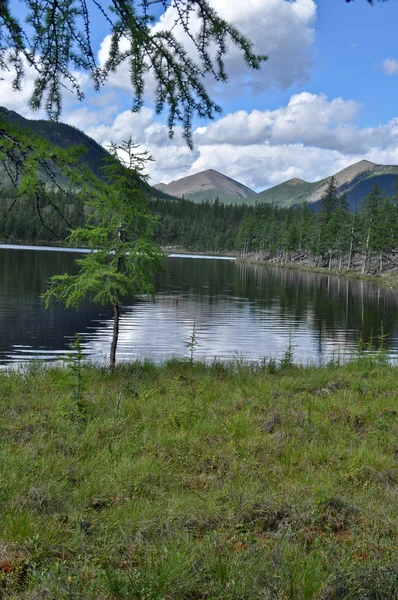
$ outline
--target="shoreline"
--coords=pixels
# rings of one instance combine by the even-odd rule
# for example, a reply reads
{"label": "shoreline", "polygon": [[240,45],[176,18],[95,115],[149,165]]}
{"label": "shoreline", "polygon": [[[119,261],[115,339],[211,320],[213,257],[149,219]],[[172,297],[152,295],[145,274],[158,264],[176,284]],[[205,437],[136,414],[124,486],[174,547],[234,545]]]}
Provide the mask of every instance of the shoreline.
{"label": "shoreline", "polygon": [[348,279],[352,279],[385,286],[391,289],[398,289],[398,269],[385,272],[381,274],[367,273],[362,273],[358,270],[353,268],[349,270],[345,269],[332,268],[317,266],[313,266],[297,261],[293,261],[285,262],[273,260],[256,259],[256,255],[236,258],[236,262],[242,264],[251,264],[269,267],[274,267],[318,274],[331,275]]}
{"label": "shoreline", "polygon": [[[345,268],[339,269],[335,267],[331,268],[320,266],[315,266],[296,260],[291,260],[287,262],[279,260],[259,258],[258,254],[254,253],[242,257],[240,252],[234,251],[227,252],[213,251],[200,251],[188,250],[178,247],[163,246],[161,249],[166,257],[176,255],[187,257],[208,257],[233,260],[241,264],[252,264],[262,266],[280,268],[312,273],[325,274],[372,283],[376,285],[382,285],[394,289],[398,289],[398,268],[380,274],[370,273],[361,273],[359,269],[353,268],[349,270]],[[0,241],[0,249],[29,249],[29,246],[38,250],[48,250],[74,252],[82,253],[87,251],[87,248],[81,248],[70,247],[53,242],[19,242],[9,243]]]}
{"label": "shoreline", "polygon": [[[49,249],[72,252],[85,252],[89,250],[89,248],[78,247],[70,246],[52,241],[42,241],[28,242],[22,241],[12,242],[5,242],[0,240],[0,249],[27,249],[31,248],[48,250]],[[210,251],[203,251],[187,250],[179,247],[159,246],[166,257],[175,254],[195,257],[196,256],[210,256],[223,259],[238,259],[240,253],[232,251],[230,252]]]}

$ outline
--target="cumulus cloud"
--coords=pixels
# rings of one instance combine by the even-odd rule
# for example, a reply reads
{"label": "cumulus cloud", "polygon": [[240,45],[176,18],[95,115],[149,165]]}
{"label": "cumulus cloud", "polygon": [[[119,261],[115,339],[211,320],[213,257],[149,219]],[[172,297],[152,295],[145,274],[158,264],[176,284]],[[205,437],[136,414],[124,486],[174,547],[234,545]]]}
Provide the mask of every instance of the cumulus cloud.
{"label": "cumulus cloud", "polygon": [[[315,36],[313,26],[316,16],[316,5],[314,0],[246,0],[243,11],[241,0],[210,0],[210,5],[224,18],[232,22],[253,42],[255,51],[270,56],[268,61],[259,72],[249,73],[241,55],[236,48],[231,47],[225,62],[230,85],[221,87],[209,79],[207,85],[213,93],[236,94],[238,88],[250,88],[251,92],[267,90],[272,87],[285,90],[294,83],[306,81],[313,64],[312,47]],[[182,42],[191,56],[195,57],[193,45],[190,39],[181,27],[176,27],[175,23],[177,15],[174,7],[169,7],[154,27],[155,30],[173,30],[174,35]],[[113,86],[130,91],[131,87],[129,67],[128,63],[123,63],[116,72],[111,74],[109,82]],[[104,64],[108,56],[110,47],[110,35],[103,40],[98,56],[100,64]],[[198,28],[198,18],[194,13],[189,21],[193,31]],[[153,91],[153,82],[149,79],[149,91]]]}
{"label": "cumulus cloud", "polygon": [[387,75],[394,75],[398,74],[398,62],[396,59],[388,58],[384,60],[382,64],[382,68]]}
{"label": "cumulus cloud", "polygon": [[250,145],[262,142],[273,145],[299,143],[306,147],[317,147],[353,155],[365,153],[373,146],[386,147],[396,146],[398,139],[398,119],[393,119],[389,123],[373,128],[359,128],[356,123],[361,107],[357,102],[337,98],[330,101],[325,95],[302,92],[291,97],[287,106],[271,111],[238,111],[204,127],[198,128],[195,137],[199,144],[229,144]]}
{"label": "cumulus cloud", "polygon": [[[198,127],[194,133],[195,150],[191,153],[186,145],[180,128],[176,128],[175,137],[170,141],[167,126],[158,121],[153,109],[145,108],[137,115],[128,110],[105,121],[101,112],[96,112],[97,120],[87,117],[88,126],[83,129],[100,143],[119,142],[132,135],[136,142],[148,149],[155,159],[150,171],[153,183],[166,182],[210,168],[218,170],[254,189],[261,190],[294,177],[298,177],[310,181],[321,179],[364,158],[377,163],[398,164],[398,118],[374,128],[360,128],[357,123],[361,108],[357,102],[340,98],[330,100],[324,95],[304,92],[292,96],[286,106],[272,110],[239,111],[221,118],[205,127]],[[70,114],[68,122],[80,122],[86,118],[85,113]]]}
{"label": "cumulus cloud", "polygon": [[22,89],[16,92],[13,88],[13,81],[15,77],[13,69],[2,71],[1,75],[2,79],[0,79],[0,92],[1,104],[5,106],[7,109],[15,111],[27,118],[44,118],[44,111],[40,111],[34,112],[28,108],[28,104],[34,89],[34,84],[35,72],[25,64],[25,78],[22,84]]}

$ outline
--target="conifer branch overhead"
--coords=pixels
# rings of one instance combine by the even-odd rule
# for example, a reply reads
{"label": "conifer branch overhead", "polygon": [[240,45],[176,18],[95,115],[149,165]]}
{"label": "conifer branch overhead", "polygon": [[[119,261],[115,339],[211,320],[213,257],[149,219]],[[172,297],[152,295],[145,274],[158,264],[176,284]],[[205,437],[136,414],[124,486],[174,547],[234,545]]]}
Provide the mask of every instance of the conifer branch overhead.
{"label": "conifer branch overhead", "polygon": [[[35,70],[34,90],[29,102],[32,109],[45,108],[49,118],[57,120],[61,114],[63,89],[68,88],[81,100],[85,97],[80,77],[82,73],[89,76],[95,90],[99,90],[112,73],[123,63],[127,62],[130,68],[134,112],[142,107],[148,73],[155,79],[155,104],[158,114],[167,108],[170,136],[177,123],[182,125],[187,143],[191,146],[192,119],[196,116],[211,119],[220,111],[220,107],[209,97],[202,79],[210,73],[217,81],[227,82],[227,74],[224,61],[228,51],[228,44],[234,45],[241,53],[249,69],[258,70],[268,57],[255,53],[251,42],[233,25],[221,17],[210,5],[208,0],[112,0],[108,8],[99,0],[23,0],[27,11],[26,26],[17,18],[10,0],[0,2],[0,71],[10,71],[14,73],[13,87],[20,91],[27,66]],[[103,66],[98,64],[92,40],[93,20],[97,23],[99,18],[105,24],[111,38],[109,55]],[[176,11],[176,20],[170,31],[152,27],[155,20],[151,12],[152,5],[160,5],[165,9],[171,5]],[[176,27],[181,27],[190,40],[196,56],[192,57],[178,40],[174,31]],[[199,30],[195,29],[192,23],[193,13],[199,21]],[[213,54],[208,48],[214,48]]]}

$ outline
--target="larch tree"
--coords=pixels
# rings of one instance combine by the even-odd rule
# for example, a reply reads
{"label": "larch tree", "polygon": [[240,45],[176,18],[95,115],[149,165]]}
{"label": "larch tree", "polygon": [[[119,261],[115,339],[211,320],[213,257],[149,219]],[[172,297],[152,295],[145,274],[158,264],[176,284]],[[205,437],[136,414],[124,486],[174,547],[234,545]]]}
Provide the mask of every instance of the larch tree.
{"label": "larch tree", "polygon": [[[14,74],[13,86],[17,90],[21,90],[28,67],[35,73],[33,92],[28,105],[33,109],[45,108],[49,118],[57,120],[61,115],[63,90],[72,90],[81,101],[85,98],[81,75],[89,76],[95,90],[99,90],[122,63],[129,63],[133,96],[132,111],[138,111],[143,106],[147,80],[150,75],[155,83],[154,104],[159,115],[167,106],[169,131],[172,136],[175,125],[181,123],[187,144],[192,145],[191,129],[194,117],[212,119],[222,109],[210,98],[203,79],[210,74],[218,81],[227,82],[225,62],[229,44],[234,45],[241,53],[249,69],[259,69],[267,57],[255,53],[251,42],[231,23],[222,18],[205,0],[111,0],[108,7],[97,0],[22,0],[26,10],[25,27],[15,13],[15,4],[7,0],[0,2],[0,71],[12,70]],[[98,28],[98,19],[103,22],[110,37],[109,51],[106,60],[98,64],[92,41],[94,28]],[[153,26],[156,20],[150,9],[157,5],[166,8],[172,6],[175,10],[176,18],[172,30]],[[189,53],[174,32],[180,26],[194,48]]]}
{"label": "larch tree", "polygon": [[109,161],[104,169],[108,183],[94,182],[95,191],[89,194],[87,204],[92,210],[88,223],[83,227],[72,230],[68,240],[71,245],[83,244],[91,250],[83,258],[76,260],[80,271],[75,275],[64,274],[52,276],[50,286],[44,296],[47,305],[53,300],[62,302],[65,306],[78,308],[81,302],[86,298],[102,304],[112,303],[113,309],[113,331],[109,359],[109,373],[113,374],[116,363],[116,353],[119,334],[120,312],[120,300],[128,294],[153,294],[151,275],[162,267],[162,251],[150,241],[154,219],[148,211],[149,186],[143,171],[146,163],[150,158],[146,152],[138,153],[137,148],[130,139],[120,145],[111,145]]}

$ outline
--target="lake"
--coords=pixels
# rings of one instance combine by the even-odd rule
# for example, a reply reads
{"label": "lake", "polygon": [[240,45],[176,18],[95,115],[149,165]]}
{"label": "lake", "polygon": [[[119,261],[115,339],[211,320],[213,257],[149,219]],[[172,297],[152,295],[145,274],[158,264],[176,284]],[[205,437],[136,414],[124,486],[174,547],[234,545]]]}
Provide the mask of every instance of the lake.
{"label": "lake", "polygon": [[[208,361],[237,359],[258,360],[265,356],[280,360],[291,342],[296,363],[321,363],[338,354],[345,355],[355,349],[361,335],[366,341],[384,334],[390,357],[397,358],[398,316],[398,294],[392,290],[363,282],[323,274],[301,273],[297,271],[237,263],[233,260],[173,256],[166,259],[167,272],[155,277],[156,303],[147,298],[126,299],[123,306],[117,360],[122,361],[147,358],[159,363],[171,357],[188,357],[190,351],[187,344],[194,330],[197,343],[193,357]],[[78,311],[65,309],[60,305],[54,305],[46,311],[41,295],[45,290],[50,275],[75,271],[74,259],[82,255],[72,250],[3,248],[0,248],[0,363],[2,367],[35,359],[53,360],[66,354],[76,332],[81,334],[84,353],[91,361],[104,362],[109,352],[112,329],[112,309],[85,302]]]}

